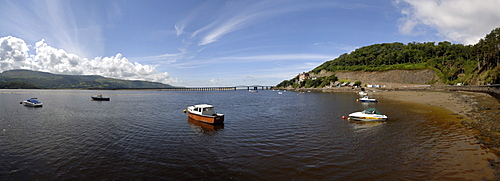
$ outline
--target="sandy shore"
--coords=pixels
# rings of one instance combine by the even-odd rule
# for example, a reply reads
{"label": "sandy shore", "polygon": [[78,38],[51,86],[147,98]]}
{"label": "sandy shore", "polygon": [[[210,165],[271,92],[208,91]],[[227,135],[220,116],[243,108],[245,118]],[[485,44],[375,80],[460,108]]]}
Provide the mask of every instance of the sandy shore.
{"label": "sandy shore", "polygon": [[[440,90],[423,87],[416,90],[404,89],[379,89],[367,90],[370,95],[381,100],[386,99],[397,102],[399,101],[408,103],[440,107],[448,110],[452,112],[451,114],[456,115],[456,119],[446,121],[456,121],[466,127],[477,131],[478,142],[491,149],[491,151],[500,157],[500,103],[498,99],[486,93],[455,91]],[[330,88],[326,89],[296,89],[293,91],[307,91],[330,92],[359,92],[359,89],[345,88]],[[493,168],[498,170],[500,176],[500,159],[496,160],[488,160]]]}
{"label": "sandy shore", "polygon": [[459,121],[465,126],[479,131],[480,135],[478,135],[480,142],[489,147],[497,149],[500,148],[500,102],[493,97],[485,93],[465,92],[437,91],[425,90],[427,91],[378,91],[371,94],[375,97],[397,101],[411,102],[411,103],[442,107],[453,112],[453,113],[464,117],[466,119],[456,119]]}
{"label": "sandy shore", "polygon": [[[402,89],[382,89],[370,88],[366,91],[373,97],[381,99],[389,99],[393,101],[400,101],[409,103],[441,107],[450,111],[457,115],[457,119],[451,121],[457,121],[463,124],[465,126],[476,130],[480,133],[477,137],[482,144],[495,150],[500,150],[500,101],[489,94],[476,92],[452,91],[442,90],[425,87],[415,88],[414,86],[408,87],[400,86]],[[344,87],[340,88],[330,88],[316,89],[312,88],[306,89],[290,89],[296,91],[307,91],[330,92],[359,92],[359,88],[349,88]],[[497,164],[500,170],[500,160]],[[500,152],[495,153],[500,156]]]}

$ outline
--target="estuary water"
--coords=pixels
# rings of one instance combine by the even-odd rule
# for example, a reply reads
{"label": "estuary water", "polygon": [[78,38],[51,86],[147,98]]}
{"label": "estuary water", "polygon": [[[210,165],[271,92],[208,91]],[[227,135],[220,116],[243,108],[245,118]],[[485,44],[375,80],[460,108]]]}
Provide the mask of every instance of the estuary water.
{"label": "estuary water", "polygon": [[[382,100],[378,103],[356,103],[357,95],[350,93],[308,93],[286,92],[280,95],[275,91],[259,90],[258,94],[245,91],[211,91],[203,92],[149,91],[45,90],[5,90],[0,90],[0,180],[205,180],[424,180],[488,180],[497,179],[487,160],[498,158],[475,139],[473,131],[448,121],[458,117],[446,111]],[[225,114],[225,125],[210,125],[191,120],[182,112],[188,105],[206,103],[214,105],[217,112]],[[390,117],[386,123],[358,124],[341,119],[341,117],[373,106]],[[19,102],[35,96],[44,104],[41,108],[24,107]],[[100,93],[111,98],[111,101],[91,101],[91,95]]]}

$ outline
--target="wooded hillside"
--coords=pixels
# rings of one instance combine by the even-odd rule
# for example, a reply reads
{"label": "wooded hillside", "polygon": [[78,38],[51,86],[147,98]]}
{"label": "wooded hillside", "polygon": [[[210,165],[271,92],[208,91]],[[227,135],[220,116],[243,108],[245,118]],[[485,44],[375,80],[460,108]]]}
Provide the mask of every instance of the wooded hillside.
{"label": "wooded hillside", "polygon": [[484,38],[474,45],[453,44],[449,42],[425,42],[423,43],[413,42],[405,44],[399,42],[376,44],[359,48],[350,53],[346,53],[333,60],[328,61],[309,72],[317,74],[322,71],[334,72],[341,71],[382,71],[398,69],[408,70],[429,68],[435,70],[442,83],[449,84],[461,83],[473,85],[496,84],[500,84],[500,68],[499,64],[500,58],[500,28],[496,28]]}
{"label": "wooded hillside", "polygon": [[13,88],[19,88],[30,89],[34,88],[67,89],[108,89],[131,88],[171,88],[172,86],[165,84],[155,82],[122,80],[118,79],[106,78],[101,76],[91,75],[63,75],[27,70],[11,70],[0,73],[0,88],[4,89]]}

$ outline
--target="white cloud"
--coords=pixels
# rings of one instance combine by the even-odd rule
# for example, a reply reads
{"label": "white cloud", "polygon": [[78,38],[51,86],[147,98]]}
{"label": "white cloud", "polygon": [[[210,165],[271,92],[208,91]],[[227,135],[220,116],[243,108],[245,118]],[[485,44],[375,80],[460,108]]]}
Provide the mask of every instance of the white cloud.
{"label": "white cloud", "polygon": [[399,31],[404,34],[419,34],[426,33],[427,28],[435,29],[438,35],[453,41],[466,44],[476,44],[480,38],[482,38],[492,30],[500,26],[500,12],[498,9],[500,6],[500,1],[496,0],[408,0],[395,0],[394,3],[401,8],[401,13],[404,17],[400,19]]}
{"label": "white cloud", "polygon": [[219,84],[223,82],[219,79],[211,79],[210,82],[212,84]]}
{"label": "white cloud", "polygon": [[31,59],[29,57],[28,53],[29,49],[24,40],[10,36],[6,37],[0,37],[0,71],[6,70],[17,69],[27,69],[31,67],[32,63]]}
{"label": "white cloud", "polygon": [[143,80],[166,83],[169,84],[177,82],[177,78],[171,78],[167,72],[158,72],[155,66],[147,65],[143,65],[139,63],[130,61],[119,53],[111,57],[97,57],[91,60],[69,53],[62,49],[57,49],[48,45],[43,39],[35,44],[36,55],[29,55],[29,49],[27,44],[21,39],[9,36],[10,37],[0,37],[0,72],[15,69],[29,69],[59,74],[82,75],[100,75],[106,77],[131,80]]}

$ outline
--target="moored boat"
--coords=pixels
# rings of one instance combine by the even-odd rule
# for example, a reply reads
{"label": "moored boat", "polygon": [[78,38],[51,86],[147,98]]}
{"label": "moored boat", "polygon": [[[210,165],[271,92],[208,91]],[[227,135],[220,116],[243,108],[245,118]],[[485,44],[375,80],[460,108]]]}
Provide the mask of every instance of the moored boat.
{"label": "moored boat", "polygon": [[219,130],[224,129],[224,124],[206,124],[206,123],[195,120],[190,117],[188,117],[188,123],[196,127],[201,128],[202,131],[211,132],[215,132]]}
{"label": "moored boat", "polygon": [[188,106],[186,110],[185,110],[188,114],[189,117],[195,120],[211,124],[222,124],[224,121],[224,114],[214,112],[214,106],[206,104],[197,104],[199,105]]}
{"label": "moored boat", "polygon": [[348,120],[367,122],[378,122],[385,121],[389,118],[388,117],[374,108],[369,108],[360,112],[356,112],[349,114]]}
{"label": "moored boat", "polygon": [[369,96],[364,96],[363,98],[357,99],[357,101],[364,102],[378,102],[378,100],[373,98],[369,98]]}
{"label": "moored boat", "polygon": [[102,94],[99,94],[91,96],[92,100],[99,101],[108,101],[111,99],[108,97],[103,97]]}
{"label": "moored boat", "polygon": [[359,91],[361,92],[356,93],[361,96],[365,96],[369,94],[368,93],[363,91]]}
{"label": "moored boat", "polygon": [[42,107],[43,105],[42,103],[37,100],[37,98],[32,98],[25,100],[21,102],[24,106],[33,107]]}

